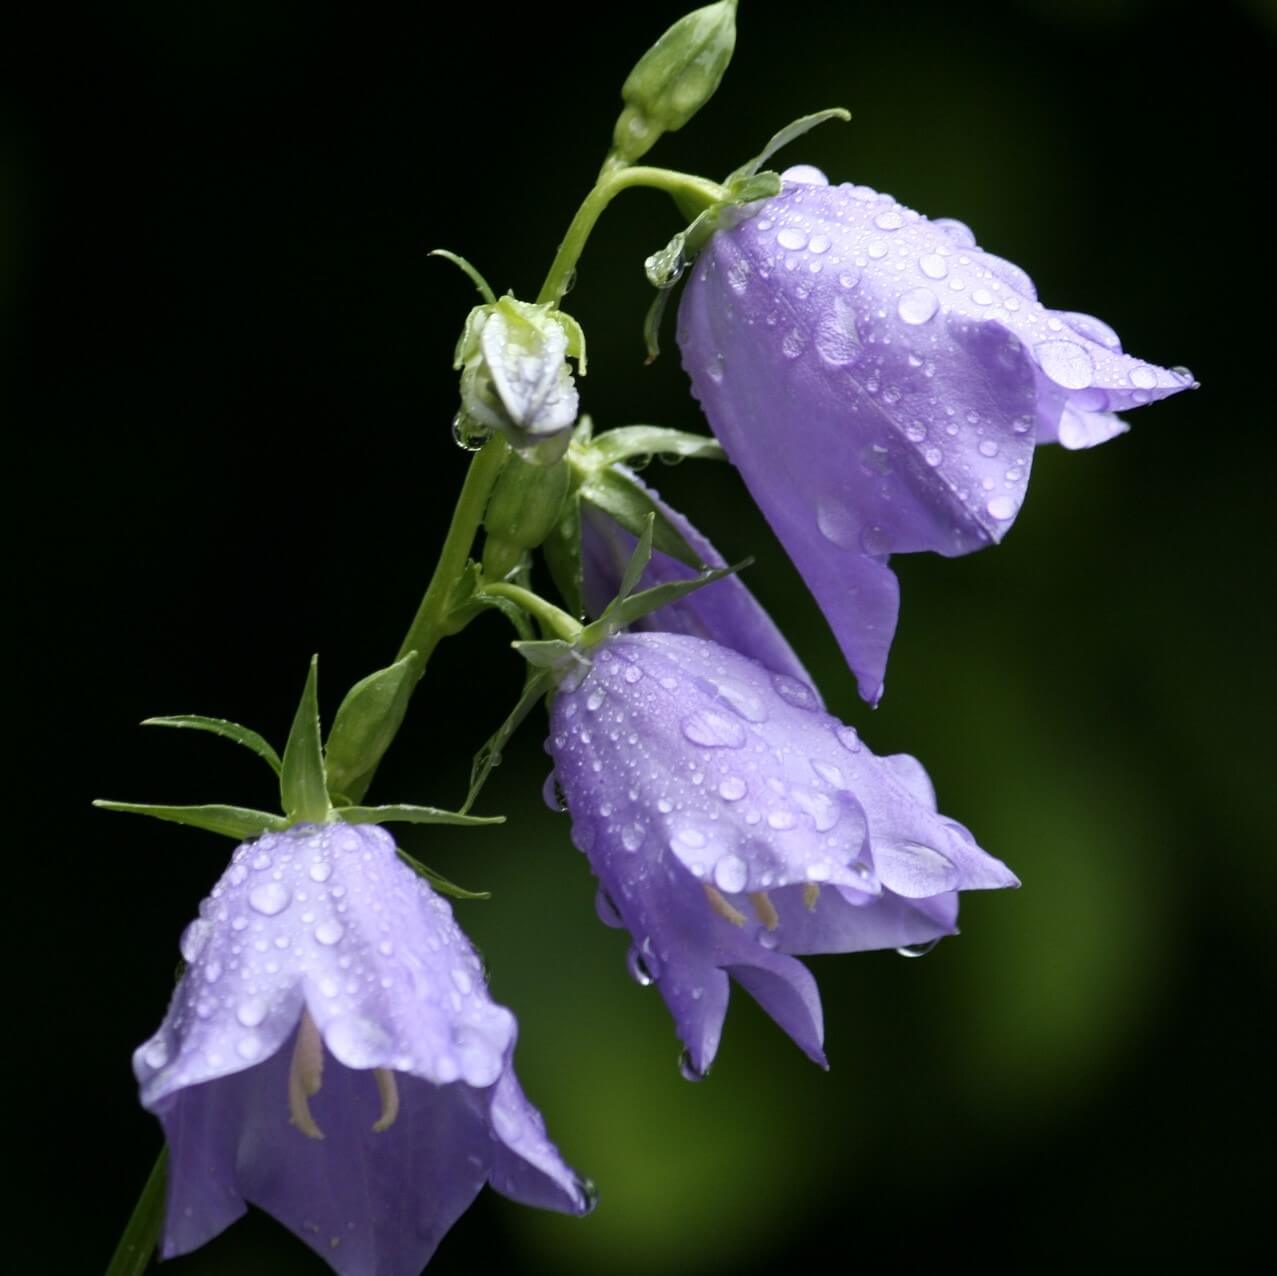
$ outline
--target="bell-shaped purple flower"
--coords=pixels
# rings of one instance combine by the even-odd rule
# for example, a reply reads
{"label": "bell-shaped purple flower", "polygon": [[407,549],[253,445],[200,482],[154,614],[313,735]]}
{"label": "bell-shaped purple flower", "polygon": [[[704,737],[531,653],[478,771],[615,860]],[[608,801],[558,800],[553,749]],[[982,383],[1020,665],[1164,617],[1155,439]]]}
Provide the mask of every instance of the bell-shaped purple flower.
{"label": "bell-shaped purple flower", "polygon": [[1115,414],[1190,387],[1191,374],[1163,369],[1125,355],[1113,330],[1090,316],[1045,308],[1023,269],[977,248],[973,233],[955,220],[931,220],[864,186],[830,187],[817,169],[790,169],[780,194],[713,235],[697,262],[682,300],[678,333],[684,363],[709,422],[825,613],[867,700],[878,700],[898,610],[898,582],[887,564],[891,553],[931,550],[952,557],[1001,540],[1022,507],[1035,443],[1057,441],[1070,448],[1092,446],[1127,428]]}
{"label": "bell-shaped purple flower", "polygon": [[[775,671],[810,683],[807,672],[782,633],[736,572],[639,618],[632,626],[634,630],[682,633],[708,639],[729,646]],[[583,502],[581,528],[583,595],[588,614],[599,617],[617,594],[637,540],[603,512]],[[625,475],[640,487],[655,507],[708,567],[727,567],[726,561],[704,534],[627,469]],[[696,577],[694,569],[655,549],[636,588],[645,589]]]}
{"label": "bell-shaped purple flower", "polygon": [[547,1139],[541,1117],[524,1096],[510,1064],[517,1030],[514,1015],[490,1000],[478,958],[441,897],[398,859],[392,838],[378,826],[302,825],[242,845],[181,940],[185,971],[162,1026],[133,1057],[143,1103],[164,1125],[171,1158],[162,1256],[179,1255],[201,1246],[255,1204],[278,1219],[344,1276],[415,1276],[486,1182],[514,1200],[571,1213],[587,1212],[591,1195]]}
{"label": "bell-shaped purple flower", "polygon": [[629,930],[633,940],[629,963],[637,979],[656,982],[673,1015],[691,1073],[704,1073],[717,1051],[732,977],[747,990],[813,1060],[824,1064],[822,1015],[814,978],[792,954],[842,952],[923,944],[954,931],[957,890],[1017,885],[1007,867],[980,850],[965,828],[939,815],[926,772],[911,756],[876,757],[853,731],[823,711],[811,687],[715,643],[683,634],[625,633],[607,640],[594,652],[585,675],[561,685],[553,704],[547,749],[572,818],[572,835],[600,880],[600,916]]}

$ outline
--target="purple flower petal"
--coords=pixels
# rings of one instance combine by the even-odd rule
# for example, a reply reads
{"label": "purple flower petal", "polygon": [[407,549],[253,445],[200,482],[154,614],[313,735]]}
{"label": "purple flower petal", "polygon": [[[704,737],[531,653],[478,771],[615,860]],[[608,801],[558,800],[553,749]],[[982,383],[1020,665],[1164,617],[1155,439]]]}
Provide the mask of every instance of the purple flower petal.
{"label": "purple flower petal", "polygon": [[821,1014],[814,981],[790,954],[907,946],[953,933],[957,890],[1016,885],[1014,874],[978,848],[964,828],[937,813],[930,782],[918,761],[903,755],[881,759],[863,746],[855,732],[824,712],[811,687],[720,645],[684,634],[628,633],[602,643],[583,678],[561,687],[553,703],[548,748],[572,817],[574,842],[585,852],[602,886],[601,916],[619,919],[632,936],[631,970],[660,987],[695,1070],[704,1072],[716,1052],[726,1007],[728,973],[749,991],[812,1058],[823,1063]]}
{"label": "purple flower petal", "polygon": [[449,905],[397,859],[392,838],[378,826],[301,826],[242,845],[182,939],[188,965],[160,1030],[133,1057],[144,1103],[163,1123],[172,1153],[163,1255],[186,1253],[222,1230],[252,1201],[280,1220],[345,1276],[416,1276],[442,1237],[485,1182],[520,1200],[579,1214],[590,1206],[583,1187],[546,1139],[540,1118],[523,1097],[510,1065],[517,1029],[512,1014],[490,1000],[477,956],[453,920]]}
{"label": "purple flower petal", "polygon": [[748,217],[714,235],[696,265],[681,304],[679,338],[685,365],[711,426],[822,607],[867,700],[878,699],[898,609],[897,581],[887,565],[890,554],[928,550],[954,557],[1001,540],[1023,504],[1035,442],[1057,440],[1072,448],[1094,445],[1126,429],[1113,414],[1177,392],[1192,383],[1190,374],[1156,367],[1124,355],[1111,328],[1088,316],[1044,308],[1021,268],[976,248],[973,234],[958,222],[930,220],[865,186],[822,186],[807,169]]}
{"label": "purple flower petal", "polygon": [[[639,630],[682,633],[709,639],[728,646],[776,671],[810,683],[809,676],[784,636],[738,575],[734,573],[641,618],[632,628]],[[604,513],[583,502],[582,533],[583,590],[587,611],[597,618],[615,596],[635,546],[635,538]],[[721,568],[728,564],[710,541],[683,516],[627,470],[627,475],[640,486],[706,565]],[[695,571],[657,549],[641,579],[639,589],[694,578]]]}

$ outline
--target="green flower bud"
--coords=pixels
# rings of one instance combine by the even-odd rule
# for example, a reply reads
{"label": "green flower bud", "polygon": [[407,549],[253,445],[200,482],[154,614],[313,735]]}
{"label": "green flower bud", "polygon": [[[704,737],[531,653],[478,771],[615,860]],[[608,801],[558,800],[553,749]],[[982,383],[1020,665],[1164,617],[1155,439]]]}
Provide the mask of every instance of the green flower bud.
{"label": "green flower bud", "polygon": [[557,524],[570,483],[570,468],[564,461],[549,466],[530,463],[511,453],[496,482],[485,513],[484,525],[487,535],[484,551],[484,572],[489,579],[501,579],[516,565],[525,551],[537,548],[543,543]]}
{"label": "green flower bud", "polygon": [[666,31],[633,68],[621,91],[626,107],[616,123],[610,164],[628,164],[643,156],[664,132],[678,130],[708,101],[718,87],[732,55],[736,37],[736,0],[721,0],[684,16]]}
{"label": "green flower bud", "polygon": [[584,343],[579,325],[552,305],[524,303],[509,295],[473,309],[468,317],[453,362],[461,372],[461,414],[467,438],[479,432],[501,431],[515,448],[529,452],[543,465],[556,461],[567,447],[570,429],[577,417],[579,398],[567,359],[574,356],[584,371]]}

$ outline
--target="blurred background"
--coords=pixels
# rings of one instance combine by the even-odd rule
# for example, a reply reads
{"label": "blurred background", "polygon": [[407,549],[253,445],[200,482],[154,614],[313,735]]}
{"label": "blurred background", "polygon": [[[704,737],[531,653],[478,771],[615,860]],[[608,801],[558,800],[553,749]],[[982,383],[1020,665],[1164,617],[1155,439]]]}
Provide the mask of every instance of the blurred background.
{"label": "blurred background", "polygon": [[[1038,452],[1028,505],[1002,548],[960,560],[897,558],[904,604],[882,708],[867,712],[816,609],[727,466],[652,467],[645,476],[734,557],[757,556],[747,581],[784,626],[832,706],[881,752],[908,750],[926,762],[942,805],[1023,877],[1021,892],[964,899],[961,935],[916,962],[888,953],[812,960],[824,996],[831,1072],[821,1073],[737,990],[713,1076],[688,1085],[665,1006],[624,972],[625,937],[597,924],[589,869],[540,798],[542,722],[529,721],[488,788],[483,808],[511,817],[498,831],[405,830],[403,843],[452,878],[495,894],[456,909],[522,1026],[517,1069],[567,1158],[600,1185],[601,1205],[585,1222],[538,1214],[486,1192],[443,1243],[431,1271],[763,1273],[832,1255],[835,1266],[908,1273],[960,1261],[1021,1268],[1092,1262],[1237,1263],[1268,1241],[1272,999],[1271,500],[1264,499],[1273,415],[1255,397],[1270,356],[1271,214],[1258,208],[1277,19],[1272,4],[1122,0],[744,4],[736,59],[717,98],[649,159],[721,177],[791,118],[839,103],[854,111],[785,153],[974,227],[982,245],[1028,269],[1048,305],[1101,315],[1148,361],[1190,365],[1204,388],[1134,414],[1131,434],[1091,453]],[[270,774],[251,756],[211,738],[138,730],[147,715],[199,711],[244,721],[281,743],[314,650],[328,714],[352,681],[391,658],[428,576],[467,459],[448,438],[456,398],[451,345],[474,298],[465,278],[426,252],[441,245],[470,257],[497,287],[531,295],[605,151],[624,74],[683,5],[523,7],[502,16],[476,6],[131,0],[70,18],[43,48],[4,128],[0,257],[10,409],[11,628],[29,649],[15,670],[11,736],[26,756],[12,901],[30,1010],[13,1010],[22,1068],[8,1105],[30,1129],[24,1270],[101,1270],[159,1147],[157,1124],[137,1107],[128,1058],[159,1021],[171,989],[177,938],[231,849],[212,835],[90,810],[90,798],[271,805]],[[567,305],[590,334],[585,403],[600,426],[645,422],[703,430],[674,349],[643,367],[644,258],[681,226],[664,197],[639,191],[616,203],[594,237]],[[475,749],[511,707],[522,672],[495,617],[442,648],[372,798],[456,805]],[[320,1272],[323,1264],[269,1219],[255,1215],[168,1272]]]}

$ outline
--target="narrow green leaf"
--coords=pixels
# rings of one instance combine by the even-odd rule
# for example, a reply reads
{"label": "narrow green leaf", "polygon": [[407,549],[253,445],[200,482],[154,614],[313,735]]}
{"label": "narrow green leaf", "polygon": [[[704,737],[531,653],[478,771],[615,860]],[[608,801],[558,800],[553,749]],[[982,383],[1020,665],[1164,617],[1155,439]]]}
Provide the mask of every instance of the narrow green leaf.
{"label": "narrow green leaf", "polygon": [[159,1154],[107,1269],[107,1276],[142,1276],[150,1266],[152,1256],[163,1227],[168,1170],[168,1149],[166,1144]]}
{"label": "narrow green leaf", "polygon": [[559,520],[541,547],[543,556],[554,583],[568,611],[578,618],[584,616],[582,563],[581,556],[581,519],[579,494],[571,491],[565,499]]}
{"label": "narrow green leaf", "polygon": [[476,754],[472,767],[470,789],[462,810],[469,811],[491,772],[500,762],[503,749],[515,731],[554,682],[554,672],[550,669],[541,669],[530,673],[518,702],[508,717]]}
{"label": "narrow green leaf", "polygon": [[279,831],[288,827],[288,820],[279,815],[246,808],[224,805],[173,806],[116,802],[105,800],[95,800],[92,805],[101,809],[138,814],[199,828],[234,838],[241,841],[267,831]]}
{"label": "narrow green leaf", "polygon": [[171,715],[145,719],[141,725],[155,725],[204,731],[229,739],[249,749],[265,760],[278,776],[281,769],[280,759],[274,748],[258,733],[229,720],[198,715]]}
{"label": "narrow green leaf", "polygon": [[580,497],[610,516],[627,531],[638,538],[642,535],[649,516],[654,516],[653,537],[654,548],[698,571],[704,570],[705,565],[679,532],[635,479],[614,468],[606,468],[595,472],[588,477],[580,489]]}
{"label": "narrow green leaf", "polygon": [[481,273],[469,262],[464,258],[448,250],[442,249],[431,250],[429,255],[440,257],[454,264],[468,276],[486,302],[491,305],[496,303],[495,294]]}
{"label": "narrow green leaf", "polygon": [[326,820],[330,807],[327,790],[317,699],[317,655],[311,661],[306,682],[285,748],[281,766],[281,798],[284,809],[292,820],[321,823]]}
{"label": "narrow green leaf", "polygon": [[672,287],[657,290],[645,315],[643,326],[643,334],[646,353],[645,363],[649,365],[655,362],[660,354],[659,332],[664,316],[673,292]]}
{"label": "narrow green leaf", "polygon": [[415,872],[424,879],[438,892],[458,899],[475,900],[491,899],[491,893],[486,891],[471,891],[457,885],[423,864],[401,848],[397,848],[399,857]]}
{"label": "narrow green leaf", "polygon": [[611,464],[642,456],[658,456],[686,459],[725,460],[725,455],[719,443],[712,437],[656,426],[637,425],[613,429],[595,437],[589,448],[590,455],[604,464]]}
{"label": "narrow green leaf", "polygon": [[505,816],[483,817],[453,812],[431,807],[398,804],[379,806],[347,806],[338,809],[336,813],[341,821],[353,824],[381,824],[395,822],[422,824],[447,824],[469,826],[499,824],[505,822]]}
{"label": "narrow green leaf", "polygon": [[836,119],[846,122],[852,118],[850,112],[844,108],[832,108],[802,117],[792,122],[773,135],[761,152],[746,164],[737,169],[728,179],[728,184],[754,176],[775,153],[812,129],[826,122]]}
{"label": "narrow green leaf", "polygon": [[[645,524],[623,573],[620,584],[616,602],[622,601],[631,595],[637,587],[651,559],[655,518],[655,514],[651,514],[645,519]],[[607,611],[612,609],[614,603],[609,605]]]}
{"label": "narrow green leaf", "polygon": [[561,667],[573,644],[561,639],[515,641],[512,645],[531,665],[537,668],[551,669]]}
{"label": "narrow green leaf", "polygon": [[336,714],[325,752],[326,776],[329,790],[342,792],[353,801],[361,799],[378,765],[401,725],[418,676],[416,652],[410,652],[395,664],[366,676],[348,692]]}

